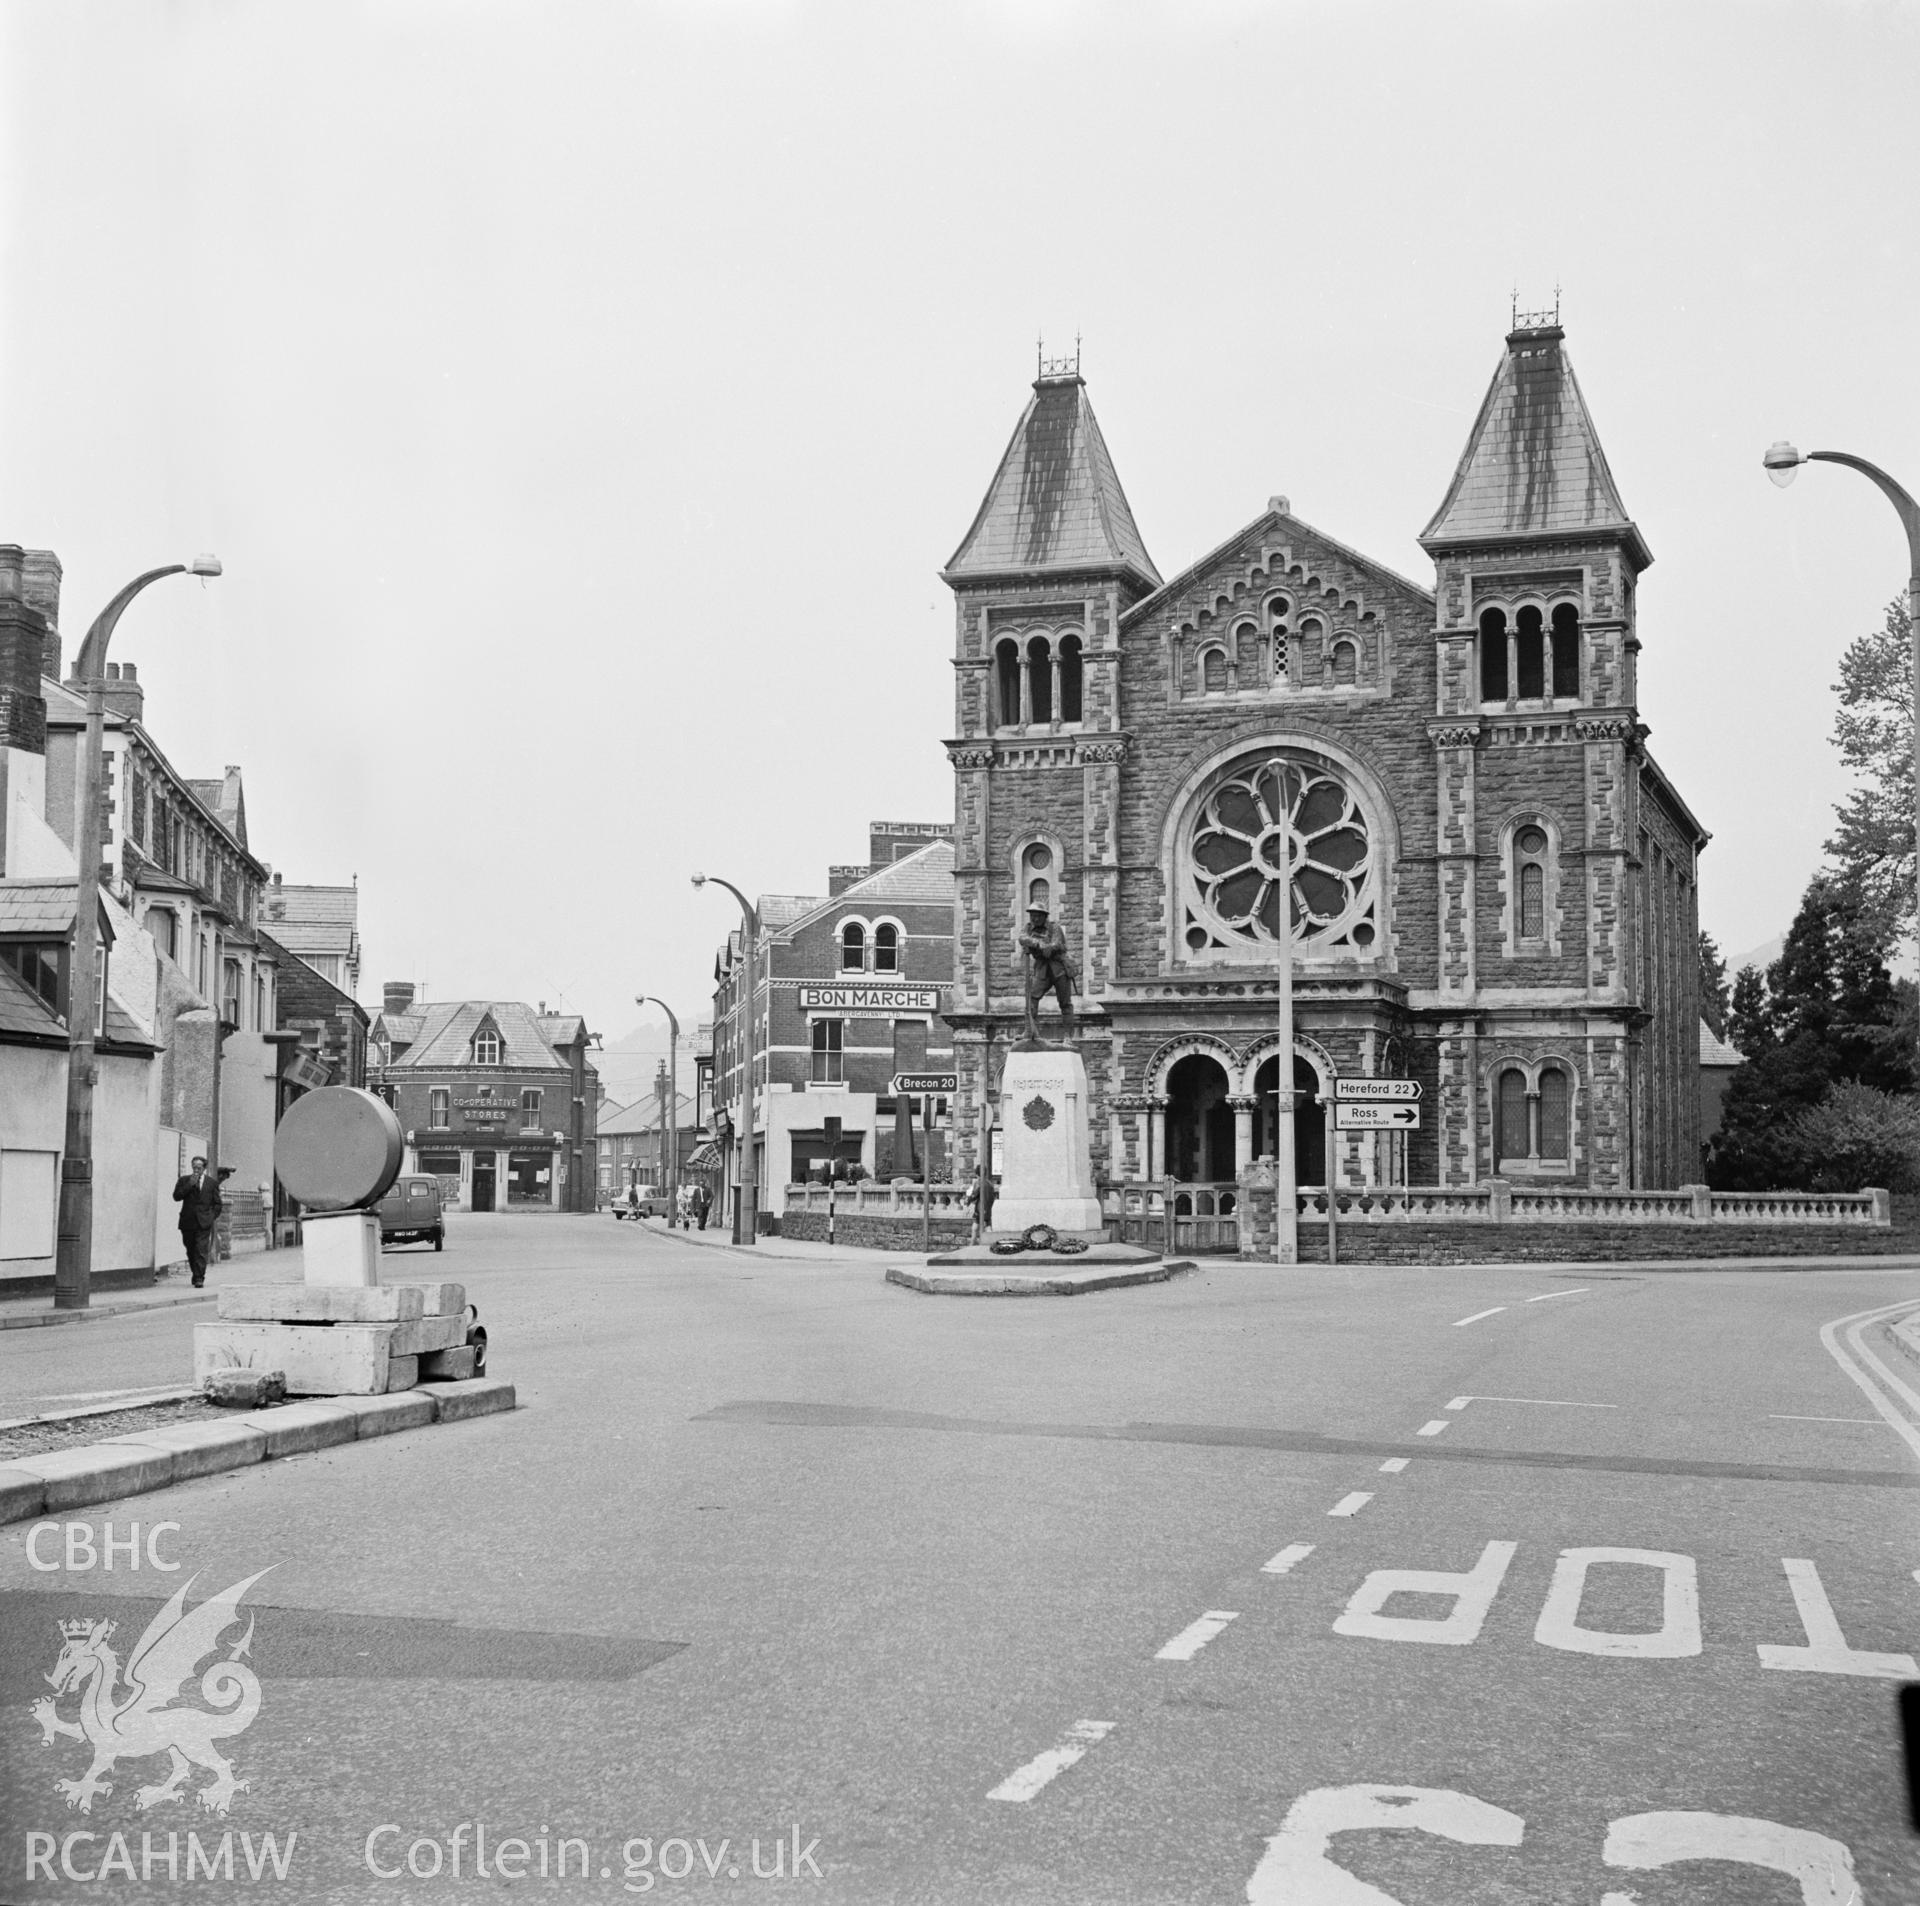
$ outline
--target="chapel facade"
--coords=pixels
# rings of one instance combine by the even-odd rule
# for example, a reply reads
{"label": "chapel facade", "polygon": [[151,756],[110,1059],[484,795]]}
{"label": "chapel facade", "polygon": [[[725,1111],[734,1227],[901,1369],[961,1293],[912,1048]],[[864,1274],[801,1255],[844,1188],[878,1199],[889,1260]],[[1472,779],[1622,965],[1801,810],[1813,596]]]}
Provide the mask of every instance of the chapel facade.
{"label": "chapel facade", "polygon": [[[1441,505],[1419,539],[1435,565],[1425,589],[1293,516],[1285,497],[1171,580],[1150,560],[1074,363],[1045,365],[979,512],[943,574],[956,596],[955,953],[956,1142],[963,1175],[980,1157],[994,1079],[1023,1016],[1023,965],[1013,936],[1036,898],[1061,918],[1081,967],[1079,1043],[1088,1068],[1097,1177],[1225,1189],[1275,1142],[1278,1082],[1276,935],[1286,868],[1294,945],[1296,1162],[1300,1183],[1468,1186],[1496,1177],[1543,1187],[1666,1188],[1698,1179],[1696,860],[1708,837],[1647,751],[1638,709],[1637,583],[1652,557],[1616,489],[1554,318],[1517,321]],[[1347,1076],[1414,1078],[1424,1090],[1417,1131],[1328,1135],[1318,1103]]]}

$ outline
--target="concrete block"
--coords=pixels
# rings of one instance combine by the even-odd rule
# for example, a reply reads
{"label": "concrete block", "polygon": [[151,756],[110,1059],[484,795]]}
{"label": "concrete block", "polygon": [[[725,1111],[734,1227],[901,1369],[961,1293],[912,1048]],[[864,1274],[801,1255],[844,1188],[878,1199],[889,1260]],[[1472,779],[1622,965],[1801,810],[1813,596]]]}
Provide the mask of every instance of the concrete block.
{"label": "concrete block", "polygon": [[464,1342],[466,1328],[464,1315],[435,1315],[402,1323],[397,1326],[391,1345],[391,1354],[396,1357],[425,1354],[450,1349]]}
{"label": "concrete block", "polygon": [[517,1406],[515,1386],[511,1381],[496,1377],[482,1377],[456,1381],[429,1381],[421,1383],[419,1392],[433,1399],[440,1422],[452,1422],[501,1411],[510,1411]]}
{"label": "concrete block", "polygon": [[351,1411],[330,1403],[305,1402],[290,1404],[238,1419],[236,1421],[260,1432],[266,1439],[266,1456],[271,1459],[308,1452],[355,1440],[357,1425]]}
{"label": "concrete block", "polygon": [[15,1459],[12,1466],[40,1477],[46,1488],[45,1509],[47,1513],[94,1504],[166,1486],[174,1478],[176,1458],[172,1451],[145,1445],[111,1445],[106,1443]]}
{"label": "concrete block", "polygon": [[301,1225],[305,1283],[310,1286],[377,1287],[380,1283],[380,1236],[378,1215],[371,1210],[304,1214]]}
{"label": "concrete block", "polygon": [[0,1467],[0,1523],[38,1517],[44,1512],[46,1501],[46,1486],[43,1477],[9,1463]]}
{"label": "concrete block", "polygon": [[457,1381],[470,1380],[476,1375],[477,1351],[473,1347],[462,1344],[451,1348],[424,1354],[420,1359],[420,1376],[425,1379],[440,1381]]}
{"label": "concrete block", "polygon": [[175,1482],[261,1462],[267,1455],[267,1436],[241,1419],[229,1421],[168,1425],[111,1439],[104,1447],[140,1445],[173,1452],[175,1460],[173,1478]]}
{"label": "concrete block", "polygon": [[305,1396],[378,1395],[385,1392],[393,1335],[402,1326],[394,1323],[313,1325],[275,1323],[223,1322],[195,1326],[195,1379],[202,1381],[216,1369],[234,1367],[283,1370],[289,1395]]}
{"label": "concrete block", "polygon": [[425,1314],[423,1294],[419,1287],[402,1285],[370,1288],[278,1284],[231,1287],[220,1292],[218,1314],[222,1320],[274,1322],[380,1322],[418,1319]]}
{"label": "concrete block", "polygon": [[433,1398],[416,1388],[394,1394],[340,1399],[340,1407],[352,1413],[356,1426],[356,1435],[363,1439],[402,1430],[431,1425],[436,1419],[436,1406]]}
{"label": "concrete block", "polygon": [[412,1390],[418,1382],[420,1359],[417,1355],[397,1355],[390,1358],[385,1394],[393,1394]]}
{"label": "concrete block", "polygon": [[425,1316],[463,1314],[468,1302],[464,1286],[455,1282],[425,1282],[404,1285],[396,1283],[388,1288],[404,1288],[418,1290],[422,1294]]}
{"label": "concrete block", "polygon": [[210,1401],[224,1406],[257,1409],[283,1402],[288,1391],[284,1371],[236,1367],[213,1369],[204,1380],[204,1392]]}

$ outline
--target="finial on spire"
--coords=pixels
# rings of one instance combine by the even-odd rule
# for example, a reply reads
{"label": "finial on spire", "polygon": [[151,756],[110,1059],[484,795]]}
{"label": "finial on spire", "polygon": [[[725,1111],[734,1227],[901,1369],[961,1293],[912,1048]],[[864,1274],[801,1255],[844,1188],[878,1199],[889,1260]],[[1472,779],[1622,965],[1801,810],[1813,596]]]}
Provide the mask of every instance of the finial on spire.
{"label": "finial on spire", "polygon": [[1557,327],[1560,323],[1561,286],[1557,281],[1554,288],[1555,304],[1551,310],[1521,311],[1518,305],[1517,284],[1510,293],[1510,331],[1534,330]]}
{"label": "finial on spire", "polygon": [[1063,356],[1048,358],[1045,353],[1043,334],[1037,341],[1037,380],[1076,379],[1080,374],[1081,352],[1081,334],[1076,330],[1074,353],[1071,358]]}

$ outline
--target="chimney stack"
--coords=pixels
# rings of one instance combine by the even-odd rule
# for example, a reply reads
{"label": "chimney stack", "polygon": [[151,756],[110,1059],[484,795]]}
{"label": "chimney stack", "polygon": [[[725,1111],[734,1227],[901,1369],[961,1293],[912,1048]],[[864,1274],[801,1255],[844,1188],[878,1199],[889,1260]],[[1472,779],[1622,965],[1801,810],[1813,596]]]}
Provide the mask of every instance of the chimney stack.
{"label": "chimney stack", "polygon": [[416,990],[413,982],[384,982],[383,991],[383,1011],[392,1014],[402,1014],[411,1010]]}
{"label": "chimney stack", "polygon": [[16,545],[0,545],[0,749],[44,757],[46,746],[46,705],[41,692],[41,668],[48,628],[45,613],[33,604],[28,584],[28,552]]}

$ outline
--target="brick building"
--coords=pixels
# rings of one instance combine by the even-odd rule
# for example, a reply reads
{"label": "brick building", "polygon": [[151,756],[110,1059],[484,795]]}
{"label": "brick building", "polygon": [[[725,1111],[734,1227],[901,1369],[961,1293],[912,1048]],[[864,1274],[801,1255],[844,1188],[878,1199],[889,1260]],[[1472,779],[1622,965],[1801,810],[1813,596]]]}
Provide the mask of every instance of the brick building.
{"label": "brick building", "polygon": [[[765,929],[756,963],[755,1104],[756,1169],[762,1213],[782,1209],[781,1189],[830,1157],[879,1177],[919,1174],[919,1140],[909,1129],[919,1102],[897,1102],[890,1088],[895,1072],[950,1065],[951,1043],[942,1016],[952,971],[954,923],[953,845],[948,824],[873,822],[867,863],[830,867],[828,896],[764,896],[756,903]],[[737,1139],[744,1036],[741,937],[736,930],[716,956],[711,1072],[714,1115],[727,1220],[731,1221],[740,1174]],[[945,1137],[935,1133],[936,1176],[946,1170]],[[944,1122],[949,1107],[938,1100],[934,1114]]]}
{"label": "brick building", "polygon": [[450,1206],[478,1212],[540,1208],[591,1212],[594,1208],[598,1075],[587,1058],[593,1039],[578,1016],[535,1011],[516,1001],[423,1002],[415,1011],[412,986],[391,982],[371,1036],[372,1084],[394,1107],[407,1141],[403,1169],[439,1177]]}
{"label": "brick building", "polygon": [[1420,538],[1437,571],[1428,591],[1295,517],[1284,497],[1170,581],[1148,558],[1076,365],[1046,366],[973,524],[944,573],[957,601],[955,1034],[961,1171],[975,1163],[989,1086],[1023,1006],[1015,929],[1032,896],[1055,908],[1084,967],[1082,1045],[1091,1078],[1096,1172],[1107,1178],[1227,1186],[1275,1141],[1278,1080],[1275,963],[1281,842],[1292,841],[1297,1037],[1287,1061],[1301,1182],[1327,1181],[1327,1137],[1313,1099],[1338,1075],[1410,1076],[1424,1087],[1418,1132],[1340,1136],[1337,1182],[1466,1185],[1492,1178],[1616,1189],[1676,1185],[1699,1172],[1695,858],[1707,838],[1647,751],[1637,703],[1637,580],[1652,556],[1618,497],[1555,317],[1517,321],[1442,504]]}

